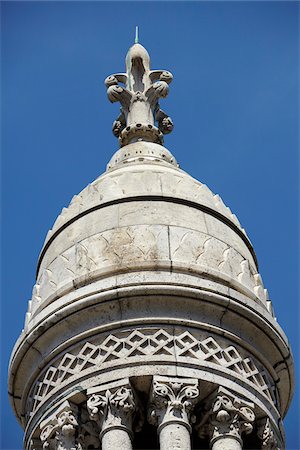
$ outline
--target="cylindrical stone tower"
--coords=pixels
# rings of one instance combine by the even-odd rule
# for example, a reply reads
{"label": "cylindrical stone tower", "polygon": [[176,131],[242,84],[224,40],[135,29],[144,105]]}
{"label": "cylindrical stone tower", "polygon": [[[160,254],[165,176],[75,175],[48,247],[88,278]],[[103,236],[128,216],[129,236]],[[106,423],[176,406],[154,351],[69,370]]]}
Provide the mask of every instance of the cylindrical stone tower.
{"label": "cylindrical stone tower", "polygon": [[158,99],[167,95],[172,76],[168,71],[150,70],[149,54],[139,43],[129,49],[126,59],[126,73],[112,75],[106,79],[109,100],[121,102],[121,113],[112,127],[121,147],[112,158],[105,173],[90,184],[64,209],[47,236],[38,262],[37,279],[29,306],[24,329],[12,352],[9,379],[9,393],[15,413],[25,430],[24,450],[149,449],[174,450],[203,449],[284,449],[282,420],[290,403],[293,387],[293,362],[286,337],[274,317],[272,306],[258,270],[256,258],[251,242],[230,209],[203,184],[179,169],[176,160],[163,145],[163,135],[172,130],[172,121],[160,108]]}

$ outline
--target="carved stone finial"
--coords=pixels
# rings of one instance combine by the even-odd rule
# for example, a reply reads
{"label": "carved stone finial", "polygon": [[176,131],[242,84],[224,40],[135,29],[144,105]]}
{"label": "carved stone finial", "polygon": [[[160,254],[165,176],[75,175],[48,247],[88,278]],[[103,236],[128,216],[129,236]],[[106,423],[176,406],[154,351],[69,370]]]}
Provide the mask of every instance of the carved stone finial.
{"label": "carved stone finial", "polygon": [[174,77],[170,72],[162,70],[150,70],[150,58],[148,53],[144,47],[136,42],[129,50],[126,57],[126,73],[113,74],[105,79],[108,97],[111,102],[120,102],[121,106],[121,112],[119,116],[113,124],[113,134],[119,138],[120,147],[140,140],[163,144],[163,135],[171,132],[173,128],[173,123],[170,117],[160,109],[158,100],[167,96],[169,91],[169,85]]}
{"label": "carved stone finial", "polygon": [[159,429],[167,424],[171,422],[176,422],[184,425],[191,432],[191,427],[190,422],[194,422],[194,417],[192,416],[192,412],[199,395],[198,384],[198,380],[194,379],[185,379],[166,377],[155,376],[153,380],[152,391],[150,395],[150,403],[148,417],[149,422],[154,425],[158,425]]}
{"label": "carved stone finial", "polygon": [[270,418],[267,418],[260,420],[258,424],[258,431],[257,433],[259,438],[262,442],[262,449],[267,450],[279,450],[278,442],[275,434],[270,422]]}
{"label": "carved stone finial", "polygon": [[255,417],[253,410],[254,404],[243,399],[224,388],[220,387],[209,398],[206,402],[206,411],[200,423],[197,427],[200,437],[204,437],[207,433],[209,434],[211,446],[219,439],[232,438],[242,444],[242,440],[241,436],[244,431],[247,434],[251,433],[253,429],[253,424]]}

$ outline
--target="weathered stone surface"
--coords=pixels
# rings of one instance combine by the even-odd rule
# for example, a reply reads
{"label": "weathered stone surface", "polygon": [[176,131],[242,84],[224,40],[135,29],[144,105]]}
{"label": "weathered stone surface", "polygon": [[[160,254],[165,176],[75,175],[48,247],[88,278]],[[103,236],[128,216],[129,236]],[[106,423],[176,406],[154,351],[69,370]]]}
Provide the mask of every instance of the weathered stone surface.
{"label": "weathered stone surface", "polygon": [[[28,307],[24,329],[13,350],[10,365],[9,393],[17,416],[25,429],[24,449],[64,450],[103,449],[131,449],[135,433],[143,430],[147,413],[152,426],[157,428],[161,450],[185,450],[191,448],[190,433],[197,427],[214,450],[240,448],[249,433],[255,428],[259,445],[273,450],[284,446],[284,435],[280,423],[288,408],[293,388],[293,363],[287,339],[274,317],[272,305],[258,270],[255,253],[247,236],[235,217],[219,196],[178,168],[176,160],[169,151],[157,143],[172,124],[159,108],[157,98],[166,94],[171,75],[164,71],[150,71],[145,54],[137,46],[131,59],[136,68],[129,67],[127,74],[116,74],[106,80],[110,101],[122,101],[122,114],[113,125],[114,134],[119,136],[122,147],[112,158],[107,171],[73,198],[68,208],[64,208],[47,236],[38,263],[37,278]],[[143,89],[131,88],[128,83],[130,78],[144,82]],[[136,118],[143,117],[140,127]],[[145,79],[139,72],[144,67]],[[127,83],[126,87],[119,86],[120,82]]]}

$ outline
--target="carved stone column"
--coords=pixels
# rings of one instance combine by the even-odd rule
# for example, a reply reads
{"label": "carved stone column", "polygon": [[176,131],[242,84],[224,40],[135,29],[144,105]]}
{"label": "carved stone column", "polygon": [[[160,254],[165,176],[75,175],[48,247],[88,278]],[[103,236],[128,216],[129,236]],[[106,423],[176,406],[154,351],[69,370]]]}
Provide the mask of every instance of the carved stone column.
{"label": "carved stone column", "polygon": [[210,443],[212,450],[242,450],[242,438],[241,436],[244,431],[247,434],[252,432],[253,428],[252,424],[255,418],[253,410],[254,404],[246,401],[224,388],[220,387],[209,398],[206,403],[206,409],[208,409],[198,427],[200,438],[208,431],[210,439]]}
{"label": "carved stone column", "polygon": [[198,384],[198,380],[194,379],[173,378],[169,377],[154,376],[150,399],[149,414],[148,419],[151,424],[158,425],[158,431],[161,450],[189,450],[191,447],[191,441],[190,436],[192,428],[190,423],[194,419],[191,413],[199,395]]}
{"label": "carved stone column", "polygon": [[269,418],[265,418],[265,419],[260,420],[258,424],[258,436],[259,438],[262,442],[261,449],[264,450],[279,450],[278,442],[274,431],[270,422]]}
{"label": "carved stone column", "polygon": [[78,410],[76,406],[67,401],[65,401],[55,412],[41,423],[41,435],[40,437],[43,444],[43,450],[77,450],[77,446],[75,440],[76,430],[78,426],[77,415],[78,417]]}
{"label": "carved stone column", "polygon": [[136,404],[133,392],[128,379],[124,379],[119,381],[88,390],[88,395],[87,406],[91,419],[96,421],[99,427],[100,433],[100,439],[102,443],[102,450],[132,450],[132,427],[134,415],[136,408]]}

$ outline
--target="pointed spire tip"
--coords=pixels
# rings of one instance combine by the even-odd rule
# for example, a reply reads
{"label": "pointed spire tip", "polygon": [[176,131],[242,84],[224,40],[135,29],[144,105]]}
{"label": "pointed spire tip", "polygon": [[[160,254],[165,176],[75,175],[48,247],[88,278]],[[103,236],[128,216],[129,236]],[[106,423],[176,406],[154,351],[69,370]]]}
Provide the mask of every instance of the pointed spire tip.
{"label": "pointed spire tip", "polygon": [[139,43],[138,30],[139,32],[138,26],[136,26],[135,31],[135,44],[138,44]]}

